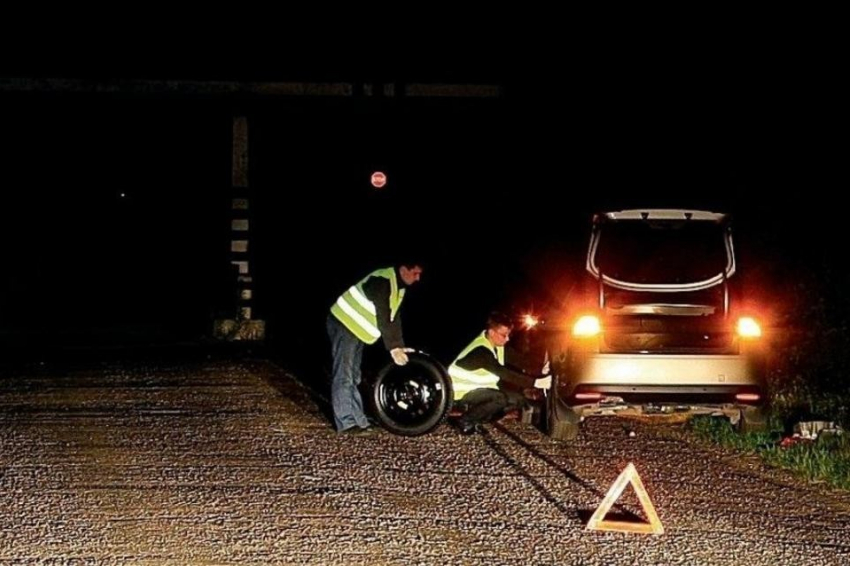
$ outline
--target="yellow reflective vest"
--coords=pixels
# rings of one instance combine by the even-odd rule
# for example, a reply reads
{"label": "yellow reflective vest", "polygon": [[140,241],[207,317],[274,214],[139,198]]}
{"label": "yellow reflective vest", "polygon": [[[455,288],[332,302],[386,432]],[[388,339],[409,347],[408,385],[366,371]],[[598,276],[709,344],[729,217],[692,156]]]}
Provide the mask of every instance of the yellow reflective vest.
{"label": "yellow reflective vest", "polygon": [[498,389],[498,376],[482,368],[474,370],[468,370],[460,367],[457,363],[474,349],[481,346],[487,348],[494,356],[500,365],[504,366],[504,347],[496,347],[487,339],[485,331],[477,337],[461,352],[450,366],[448,371],[451,378],[454,391],[454,400],[460,399],[470,391],[483,388]]}
{"label": "yellow reflective vest", "polygon": [[343,293],[331,307],[331,313],[349,330],[358,338],[367,344],[374,344],[381,335],[378,325],[375,305],[366,295],[362,286],[372,277],[382,277],[389,280],[390,286],[389,306],[390,310],[390,321],[394,320],[405,294],[406,288],[399,288],[395,267],[389,267],[374,271]]}

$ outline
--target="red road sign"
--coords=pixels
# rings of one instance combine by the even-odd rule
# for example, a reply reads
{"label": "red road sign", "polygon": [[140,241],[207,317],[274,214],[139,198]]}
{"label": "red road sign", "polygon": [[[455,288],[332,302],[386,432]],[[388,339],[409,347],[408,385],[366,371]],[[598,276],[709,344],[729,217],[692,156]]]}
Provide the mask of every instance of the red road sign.
{"label": "red road sign", "polygon": [[371,184],[376,188],[382,188],[387,183],[387,178],[386,174],[380,171],[374,171],[371,176]]}

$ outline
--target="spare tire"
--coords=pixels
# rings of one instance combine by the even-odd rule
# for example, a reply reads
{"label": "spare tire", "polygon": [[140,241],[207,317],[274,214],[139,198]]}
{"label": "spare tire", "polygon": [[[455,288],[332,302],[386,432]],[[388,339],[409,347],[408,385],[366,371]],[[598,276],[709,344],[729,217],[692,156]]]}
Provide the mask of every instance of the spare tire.
{"label": "spare tire", "polygon": [[418,436],[429,432],[443,422],[451,409],[453,397],[453,391],[450,378],[445,367],[429,355],[422,352],[413,352],[408,355],[409,360],[406,365],[400,366],[390,363],[380,370],[372,385],[371,402],[375,417],[384,428],[393,433],[406,436]]}

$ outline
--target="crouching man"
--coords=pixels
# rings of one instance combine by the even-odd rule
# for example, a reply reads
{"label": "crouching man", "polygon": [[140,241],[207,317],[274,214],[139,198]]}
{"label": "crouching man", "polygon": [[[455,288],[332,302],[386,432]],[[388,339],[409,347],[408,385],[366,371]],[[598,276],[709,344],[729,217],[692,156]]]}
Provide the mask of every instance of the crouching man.
{"label": "crouching man", "polygon": [[468,407],[457,423],[462,434],[471,434],[481,429],[483,423],[495,420],[511,409],[522,407],[526,402],[523,390],[531,388],[548,389],[551,385],[551,375],[532,376],[505,364],[505,345],[509,341],[512,324],[511,318],[495,311],[488,318],[486,329],[461,352],[449,368],[453,386],[455,402]]}

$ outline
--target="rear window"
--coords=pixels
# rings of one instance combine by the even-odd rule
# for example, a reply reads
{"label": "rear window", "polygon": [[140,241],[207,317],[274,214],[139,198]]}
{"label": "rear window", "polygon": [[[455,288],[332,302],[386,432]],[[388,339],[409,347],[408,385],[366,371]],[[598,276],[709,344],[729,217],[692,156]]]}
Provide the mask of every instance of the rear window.
{"label": "rear window", "polygon": [[650,221],[611,221],[602,225],[594,262],[604,275],[623,281],[646,284],[689,283],[706,280],[724,271],[727,264],[723,225],[713,222],[691,221]]}

